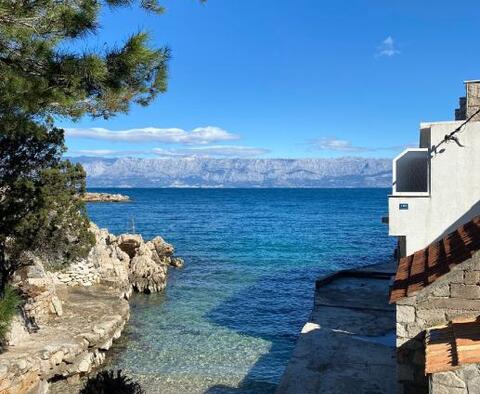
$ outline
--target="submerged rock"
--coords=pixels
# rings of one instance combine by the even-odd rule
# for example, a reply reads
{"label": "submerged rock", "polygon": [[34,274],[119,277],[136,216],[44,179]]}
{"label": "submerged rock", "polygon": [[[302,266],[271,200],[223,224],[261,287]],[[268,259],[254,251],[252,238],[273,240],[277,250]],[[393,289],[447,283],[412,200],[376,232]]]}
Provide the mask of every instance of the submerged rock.
{"label": "submerged rock", "polygon": [[182,268],[184,265],[184,260],[182,258],[176,257],[172,257],[171,260],[170,265],[176,268]]}

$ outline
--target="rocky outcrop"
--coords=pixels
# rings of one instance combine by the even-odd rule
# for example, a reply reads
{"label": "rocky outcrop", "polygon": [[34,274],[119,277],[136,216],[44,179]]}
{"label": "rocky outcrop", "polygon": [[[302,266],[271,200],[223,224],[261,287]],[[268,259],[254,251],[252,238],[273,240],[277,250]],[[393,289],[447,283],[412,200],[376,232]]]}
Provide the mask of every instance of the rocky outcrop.
{"label": "rocky outcrop", "polygon": [[111,234],[106,230],[99,229],[96,225],[92,224],[91,231],[95,234],[96,242],[87,259],[71,265],[67,270],[53,274],[58,282],[71,286],[91,286],[97,283],[118,287],[128,299],[132,290],[148,293],[161,291],[166,287],[168,265],[178,268],[183,265],[183,260],[174,256],[174,247],[159,236],[147,242],[144,241],[141,235],[135,234],[124,234],[117,237]]}
{"label": "rocky outcrop", "polygon": [[148,242],[144,243],[142,237],[138,235],[122,235],[117,241],[120,249],[131,256],[129,280],[133,287],[136,291],[149,293],[163,290],[166,286],[167,268],[169,266],[180,267],[179,263],[180,259],[173,257],[174,250],[173,246],[165,242],[161,237],[157,237]]}
{"label": "rocky outcrop", "polygon": [[165,288],[166,284],[167,266],[156,262],[154,258],[155,251],[149,248],[147,245],[143,244],[137,250],[136,255],[132,258],[130,266],[130,282],[136,291],[149,293],[161,291]]}
{"label": "rocky outcrop", "polygon": [[86,202],[121,202],[130,201],[130,197],[125,195],[119,194],[99,193],[87,192],[82,196],[82,200]]}
{"label": "rocky outcrop", "polygon": [[182,260],[173,256],[174,248],[159,236],[146,243],[140,235],[126,234],[117,237],[93,224],[91,228],[97,241],[86,259],[71,265],[68,269],[58,272],[47,272],[41,261],[33,259],[32,264],[17,271],[13,283],[21,292],[26,300],[21,313],[14,319],[4,352],[0,354],[0,394],[35,393],[48,392],[48,381],[62,378],[75,379],[101,364],[114,339],[119,337],[129,315],[128,298],[133,290],[149,293],[163,290],[166,286],[168,266],[181,267]]}

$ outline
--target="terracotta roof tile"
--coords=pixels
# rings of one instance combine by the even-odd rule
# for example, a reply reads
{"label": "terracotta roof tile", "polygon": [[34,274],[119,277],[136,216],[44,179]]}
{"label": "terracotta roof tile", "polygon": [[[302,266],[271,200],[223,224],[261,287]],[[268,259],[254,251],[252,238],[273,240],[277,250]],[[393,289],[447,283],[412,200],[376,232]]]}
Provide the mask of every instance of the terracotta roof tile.
{"label": "terracotta roof tile", "polygon": [[428,330],[426,338],[426,361],[425,372],[430,373],[443,372],[456,369],[466,364],[475,363],[480,363],[480,322],[478,317],[469,319],[455,320],[449,323],[447,326],[437,327]]}
{"label": "terracotta roof tile", "polygon": [[469,222],[461,226],[453,232],[447,235],[438,241],[434,242],[424,249],[416,252],[414,254],[401,259],[398,266],[396,275],[390,296],[390,303],[396,302],[404,297],[412,295],[416,292],[423,289],[448,272],[455,266],[471,258],[473,254],[480,249],[480,215]]}

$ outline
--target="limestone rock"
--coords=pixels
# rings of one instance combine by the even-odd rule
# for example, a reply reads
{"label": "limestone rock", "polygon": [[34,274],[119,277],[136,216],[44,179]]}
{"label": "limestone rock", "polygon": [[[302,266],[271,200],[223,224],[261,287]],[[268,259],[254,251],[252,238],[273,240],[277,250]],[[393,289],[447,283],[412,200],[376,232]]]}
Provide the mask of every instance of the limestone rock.
{"label": "limestone rock", "polygon": [[465,387],[465,383],[457,376],[456,376],[454,372],[448,371],[450,372],[446,372],[436,373],[432,375],[432,379],[434,383],[436,383],[447,386],[452,387],[456,387],[463,388]]}
{"label": "limestone rock", "polygon": [[57,297],[59,296],[56,296],[52,298],[51,303],[51,312],[57,315],[58,316],[62,316],[63,314],[63,309],[61,300]]}
{"label": "limestone rock", "polygon": [[140,235],[132,234],[123,234],[117,238],[117,243],[121,250],[128,254],[130,258],[134,257],[138,248],[144,243],[142,238]]}
{"label": "limestone rock", "polygon": [[6,345],[11,346],[15,346],[20,344],[24,341],[28,339],[29,335],[30,335],[26,327],[26,322],[19,312],[13,319],[10,325],[10,329],[6,336],[5,341]]}
{"label": "limestone rock", "polygon": [[132,257],[144,256],[150,259],[152,259],[154,253],[156,253],[155,250],[152,250],[147,243],[141,243],[137,249],[135,255]]}
{"label": "limestone rock", "polygon": [[118,337],[129,317],[129,307],[127,301],[120,299],[115,289],[110,289],[98,285],[90,288],[78,287],[65,287],[59,291],[60,297],[65,302],[66,306],[63,316],[54,318],[48,324],[43,326],[36,332],[22,339],[20,345],[10,347],[8,351],[0,354],[0,393],[4,389],[9,393],[24,393],[36,387],[45,387],[45,382],[55,377],[70,377],[83,373],[87,373],[104,361],[104,349],[108,348],[114,338]]}
{"label": "limestone rock", "polygon": [[166,286],[167,267],[156,263],[156,262],[146,255],[141,255],[133,258],[130,265],[130,281],[135,290],[139,292],[149,293],[162,291]]}
{"label": "limestone rock", "polygon": [[146,244],[151,244],[159,256],[169,256],[173,255],[174,251],[174,247],[170,244],[166,242],[165,242],[163,238],[159,236],[158,236],[153,239]]}
{"label": "limestone rock", "polygon": [[174,248],[161,237],[156,237],[146,243],[141,236],[136,234],[124,234],[117,237],[98,227],[92,223],[90,230],[96,238],[96,242],[87,259],[77,262],[64,271],[55,274],[56,283],[71,286],[91,286],[100,283],[120,289],[123,297],[128,298],[133,288],[141,292],[152,292],[164,290],[165,286],[168,266],[179,268],[183,266],[183,260],[173,256]]}

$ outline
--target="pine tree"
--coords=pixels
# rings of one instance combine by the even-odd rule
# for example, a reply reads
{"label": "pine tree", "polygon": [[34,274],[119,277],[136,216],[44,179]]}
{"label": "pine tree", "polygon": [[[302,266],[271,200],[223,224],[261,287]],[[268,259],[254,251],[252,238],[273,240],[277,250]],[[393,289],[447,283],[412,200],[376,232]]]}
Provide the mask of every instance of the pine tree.
{"label": "pine tree", "polygon": [[[79,40],[89,34],[95,34],[98,27],[98,17],[101,7],[119,7],[132,5],[130,0],[108,0],[104,3],[94,0],[0,0],[0,274],[1,290],[12,272],[22,264],[25,251],[32,251],[58,263],[66,262],[85,256],[93,242],[84,206],[79,197],[85,187],[85,174],[82,168],[62,159],[65,150],[63,130],[55,127],[53,122],[59,118],[78,119],[87,116],[108,118],[118,113],[126,113],[132,104],[148,105],[157,95],[167,90],[168,48],[150,48],[148,35],[142,32],[134,34],[120,47],[88,52],[75,51]],[[162,13],[164,9],[154,0],[142,0],[139,5],[149,12]]]}
{"label": "pine tree", "polygon": [[[168,48],[152,49],[148,47],[148,35],[142,32],[132,35],[122,47],[98,52],[78,52],[73,49],[81,38],[89,34],[95,34],[98,27],[97,17],[102,4],[95,0],[0,0],[0,99],[0,109],[28,114],[43,120],[50,120],[54,116],[64,116],[78,118],[87,113],[93,116],[109,117],[119,112],[127,112],[131,103],[146,105],[158,94],[166,90],[167,63],[169,56]],[[146,0],[141,3],[144,8],[158,13],[164,10],[153,0]],[[110,0],[107,4],[111,6],[129,6],[129,0]]]}

